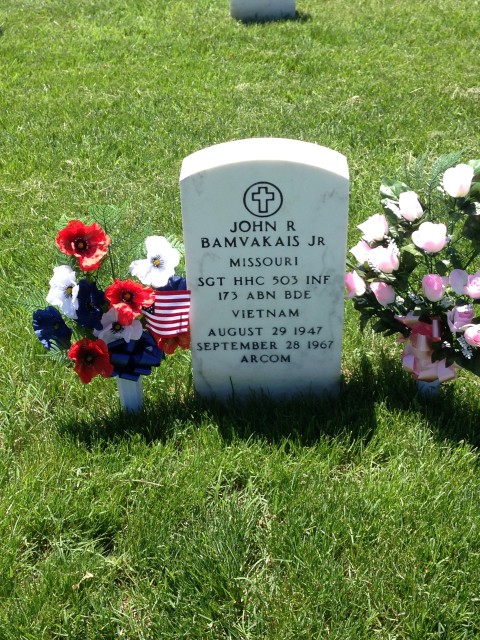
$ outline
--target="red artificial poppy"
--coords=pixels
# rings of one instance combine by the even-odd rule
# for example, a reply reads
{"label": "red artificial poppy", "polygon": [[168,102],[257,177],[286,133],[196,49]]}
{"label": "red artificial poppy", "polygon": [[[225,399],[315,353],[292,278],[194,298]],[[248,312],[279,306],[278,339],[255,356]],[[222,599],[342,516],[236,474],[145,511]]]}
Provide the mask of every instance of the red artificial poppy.
{"label": "red artificial poppy", "polygon": [[160,337],[157,342],[157,345],[165,354],[170,355],[179,347],[183,349],[188,349],[190,346],[190,331],[188,331],[177,335],[172,337]]}
{"label": "red artificial poppy", "polygon": [[112,306],[117,310],[118,316],[118,322],[122,325],[130,325],[134,319],[143,313],[142,307],[150,307],[154,302],[155,291],[150,288],[146,288],[141,285],[130,280],[121,281],[116,279],[105,291],[105,296]]}
{"label": "red artificial poppy", "polygon": [[92,271],[97,269],[107,252],[107,248],[110,243],[110,238],[104,231],[100,225],[96,223],[87,226],[78,220],[71,220],[66,227],[59,232],[56,237],[56,244],[62,253],[75,256],[78,260],[80,268],[84,271]]}
{"label": "red artificial poppy", "polygon": [[75,362],[74,369],[84,384],[89,383],[95,375],[100,375],[106,378],[113,374],[114,368],[110,361],[109,353],[107,345],[103,340],[92,340],[87,338],[83,338],[71,346],[68,352],[68,357]]}

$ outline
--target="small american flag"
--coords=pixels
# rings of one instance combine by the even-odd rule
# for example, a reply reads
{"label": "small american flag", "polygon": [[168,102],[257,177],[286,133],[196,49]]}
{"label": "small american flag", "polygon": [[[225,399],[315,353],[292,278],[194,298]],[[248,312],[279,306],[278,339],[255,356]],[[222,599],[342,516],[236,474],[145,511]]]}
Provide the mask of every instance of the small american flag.
{"label": "small american flag", "polygon": [[189,329],[190,298],[191,294],[191,290],[174,290],[170,291],[156,291],[154,303],[148,310],[144,309],[144,313],[147,327],[157,340],[160,338],[171,338],[183,333],[187,333]]}

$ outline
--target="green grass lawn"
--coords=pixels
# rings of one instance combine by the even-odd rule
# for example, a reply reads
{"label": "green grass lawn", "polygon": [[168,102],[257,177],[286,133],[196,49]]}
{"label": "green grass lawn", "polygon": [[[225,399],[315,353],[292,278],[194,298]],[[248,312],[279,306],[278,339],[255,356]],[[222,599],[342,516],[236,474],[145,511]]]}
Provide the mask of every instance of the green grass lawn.
{"label": "green grass lawn", "polygon": [[99,379],[84,387],[72,371],[47,358],[33,334],[27,299],[46,292],[57,255],[53,240],[60,217],[76,217],[94,206],[114,205],[125,213],[119,233],[182,235],[178,177],[183,157],[212,144],[240,138],[270,136],[300,139],[337,149],[347,157],[351,174],[350,243],[356,242],[355,226],[377,210],[381,175],[400,179],[408,158],[465,150],[465,158],[480,157],[479,0],[359,0],[297,0],[298,19],[262,24],[240,24],[229,18],[229,0],[5,0],[0,7],[0,363],[0,640],[101,639],[383,639],[480,639],[480,401],[478,380],[465,373],[432,401],[418,396],[414,382],[402,371],[396,342],[358,331],[358,318],[347,303],[341,395],[338,399],[223,407],[194,399],[188,353],[177,353],[144,382],[146,410],[136,417],[120,415],[115,381]]}

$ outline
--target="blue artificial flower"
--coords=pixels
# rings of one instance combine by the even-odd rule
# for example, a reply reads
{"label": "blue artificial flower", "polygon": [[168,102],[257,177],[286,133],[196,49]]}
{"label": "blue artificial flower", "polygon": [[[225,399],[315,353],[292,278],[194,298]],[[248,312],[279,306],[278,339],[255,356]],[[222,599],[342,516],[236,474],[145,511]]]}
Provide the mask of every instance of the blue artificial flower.
{"label": "blue artificial flower", "polygon": [[162,291],[168,291],[179,290],[177,291],[187,290],[187,285],[185,277],[174,275],[168,279],[167,285],[158,288],[157,290]]}
{"label": "blue artificial flower", "polygon": [[72,332],[63,319],[59,311],[54,306],[49,306],[44,309],[39,309],[33,312],[32,321],[34,332],[42,344],[48,349],[52,349],[52,342],[56,344],[58,347],[65,348],[69,347]]}
{"label": "blue artificial flower", "polygon": [[127,342],[122,338],[108,344],[108,348],[110,355],[110,361],[114,367],[113,376],[135,381],[142,375],[150,375],[152,366],[159,366],[165,356],[164,352],[159,348],[149,331],[144,331],[140,339]]}
{"label": "blue artificial flower", "polygon": [[106,300],[104,292],[98,289],[96,283],[85,280],[81,280],[78,285],[79,287],[77,301],[78,299],[77,317],[76,321],[80,326],[91,329],[102,330],[101,318],[104,312],[106,304]]}

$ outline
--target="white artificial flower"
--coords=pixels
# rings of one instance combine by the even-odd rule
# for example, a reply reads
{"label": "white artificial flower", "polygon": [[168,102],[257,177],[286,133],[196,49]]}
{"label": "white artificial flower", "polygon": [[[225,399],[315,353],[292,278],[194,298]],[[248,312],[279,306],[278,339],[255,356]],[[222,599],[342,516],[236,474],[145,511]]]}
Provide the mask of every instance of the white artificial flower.
{"label": "white artificial flower", "polygon": [[130,325],[122,325],[118,320],[118,313],[116,309],[112,307],[110,310],[103,314],[101,320],[102,330],[94,330],[94,335],[108,344],[122,338],[127,343],[131,340],[138,340],[142,336],[143,330],[141,322],[135,319]]}
{"label": "white artificial flower", "polygon": [[77,315],[76,311],[78,308],[78,285],[76,282],[76,275],[74,270],[68,265],[63,265],[54,268],[54,274],[49,283],[50,287],[46,300],[49,304],[59,306],[64,315],[72,319],[76,319]]}
{"label": "white artificial flower", "polygon": [[177,249],[173,248],[164,236],[149,236],[145,242],[147,253],[147,259],[133,261],[130,266],[130,273],[139,279],[143,284],[158,288],[166,285],[170,277],[174,275],[175,271],[175,267],[179,264],[180,259],[180,255]]}
{"label": "white artificial flower", "polygon": [[461,163],[445,171],[442,182],[444,190],[453,198],[465,197],[469,193],[474,175],[474,168],[468,165]]}

